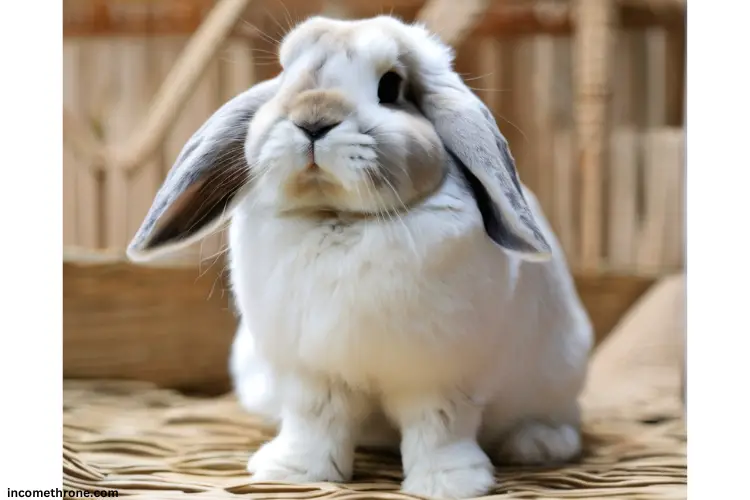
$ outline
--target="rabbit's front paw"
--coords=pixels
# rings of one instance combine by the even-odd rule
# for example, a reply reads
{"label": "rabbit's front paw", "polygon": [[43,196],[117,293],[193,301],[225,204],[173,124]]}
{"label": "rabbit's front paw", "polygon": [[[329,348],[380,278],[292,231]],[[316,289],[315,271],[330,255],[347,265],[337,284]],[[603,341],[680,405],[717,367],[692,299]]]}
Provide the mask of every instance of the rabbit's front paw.
{"label": "rabbit's front paw", "polygon": [[292,483],[306,483],[327,481],[334,482],[340,482],[347,481],[351,475],[351,464],[340,464],[333,458],[336,454],[327,449],[324,442],[317,446],[293,446],[291,442],[281,440],[277,438],[262,446],[250,459],[247,468],[252,475],[252,482],[278,481]]}
{"label": "rabbit's front paw", "polygon": [[486,494],[494,485],[494,469],[488,458],[475,442],[468,441],[461,443],[456,443],[448,449],[439,451],[431,457],[425,456],[422,461],[417,461],[407,475],[401,490],[406,493],[430,498],[452,500],[470,498]]}

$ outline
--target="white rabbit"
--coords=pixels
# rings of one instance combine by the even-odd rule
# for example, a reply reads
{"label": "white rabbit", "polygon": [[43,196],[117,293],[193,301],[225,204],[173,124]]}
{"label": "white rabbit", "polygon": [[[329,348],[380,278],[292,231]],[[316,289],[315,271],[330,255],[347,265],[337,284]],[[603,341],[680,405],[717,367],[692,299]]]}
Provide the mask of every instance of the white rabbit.
{"label": "white rabbit", "polygon": [[243,406],[280,423],[279,435],[251,456],[248,467],[254,481],[275,480],[293,482],[346,481],[352,477],[354,450],[359,445],[400,446],[405,477],[402,489],[408,493],[441,498],[463,498],[488,493],[494,483],[492,462],[548,463],[573,459],[581,450],[577,399],[585,378],[593,332],[559,246],[533,195],[520,184],[510,151],[490,112],[452,70],[452,51],[421,27],[383,16],[356,22],[313,17],[287,34],[280,48],[281,76],[255,86],[222,106],[185,146],[128,251],[132,260],[146,260],[189,244],[211,232],[228,219],[231,280],[241,320],[229,364]]}

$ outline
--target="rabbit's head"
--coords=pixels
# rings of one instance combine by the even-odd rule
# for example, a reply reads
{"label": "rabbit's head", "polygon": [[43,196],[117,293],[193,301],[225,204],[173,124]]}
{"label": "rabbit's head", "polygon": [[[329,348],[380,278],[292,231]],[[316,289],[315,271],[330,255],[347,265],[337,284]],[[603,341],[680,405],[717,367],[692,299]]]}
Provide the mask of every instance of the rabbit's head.
{"label": "rabbit's head", "polygon": [[261,106],[250,123],[245,155],[252,167],[257,186],[253,194],[258,204],[284,211],[329,210],[334,212],[373,213],[402,209],[432,193],[442,182],[446,165],[444,148],[434,128],[418,109],[409,85],[409,75],[402,48],[388,30],[393,27],[391,18],[352,22],[315,18],[302,24],[285,38],[280,49],[280,60],[283,70],[274,96]]}
{"label": "rabbit's head", "polygon": [[278,52],[283,73],[271,80],[258,84],[225,104],[196,132],[183,149],[128,250],[131,260],[142,260],[189,244],[216,229],[244,197],[256,206],[280,213],[325,213],[379,214],[406,209],[437,191],[452,163],[465,175],[482,214],[488,235],[500,246],[530,259],[544,259],[550,250],[524,198],[512,156],[490,112],[452,69],[452,51],[419,25],[407,25],[392,17],[381,16],[366,20],[345,21],[316,17],[301,23],[285,37]]}

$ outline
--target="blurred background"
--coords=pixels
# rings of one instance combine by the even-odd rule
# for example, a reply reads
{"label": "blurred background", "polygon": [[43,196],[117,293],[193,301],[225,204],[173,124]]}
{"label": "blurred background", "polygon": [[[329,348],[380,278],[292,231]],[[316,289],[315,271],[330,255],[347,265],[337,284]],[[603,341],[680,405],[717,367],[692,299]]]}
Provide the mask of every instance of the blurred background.
{"label": "blurred background", "polygon": [[[391,13],[409,21],[421,19],[457,49],[456,69],[495,113],[499,126],[510,142],[523,181],[536,193],[564,247],[573,268],[586,271],[658,274],[679,270],[684,264],[684,169],[685,0],[446,0],[255,0],[224,3],[225,24],[215,20],[215,32],[206,35],[187,62],[188,42],[219,2],[212,0],[64,0],[64,245],[88,249],[123,249],[141,222],[160,183],[185,142],[211,113],[230,97],[280,70],[275,59],[276,44],[292,24],[314,13],[349,18]],[[185,263],[213,262],[225,243],[219,235],[180,256]]]}

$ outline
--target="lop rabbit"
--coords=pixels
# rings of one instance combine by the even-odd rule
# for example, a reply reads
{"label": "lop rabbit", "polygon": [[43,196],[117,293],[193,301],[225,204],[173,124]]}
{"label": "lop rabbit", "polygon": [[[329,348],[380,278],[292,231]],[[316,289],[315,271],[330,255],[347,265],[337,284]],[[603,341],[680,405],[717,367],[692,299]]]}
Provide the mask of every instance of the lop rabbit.
{"label": "lop rabbit", "polygon": [[489,111],[452,69],[452,51],[420,25],[408,25],[387,15],[364,20],[346,21],[315,17],[300,24],[285,37],[279,51],[282,74],[240,94],[222,107],[188,140],[127,252],[133,261],[149,260],[195,242],[229,220],[229,259],[233,292],[241,320],[229,362],[236,390],[244,407],[279,423],[278,435],[252,455],[248,467],[255,481],[274,480],[293,482],[344,481],[351,479],[355,446],[400,446],[405,478],[404,492],[438,498],[464,498],[487,493],[494,485],[493,463],[548,463],[570,460],[581,451],[578,399],[585,377],[593,333],[559,245],[533,194],[520,183],[508,145]]}

